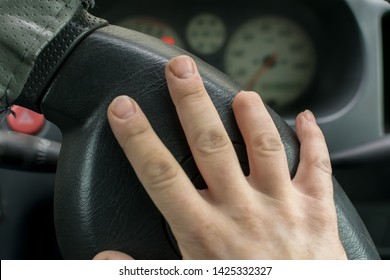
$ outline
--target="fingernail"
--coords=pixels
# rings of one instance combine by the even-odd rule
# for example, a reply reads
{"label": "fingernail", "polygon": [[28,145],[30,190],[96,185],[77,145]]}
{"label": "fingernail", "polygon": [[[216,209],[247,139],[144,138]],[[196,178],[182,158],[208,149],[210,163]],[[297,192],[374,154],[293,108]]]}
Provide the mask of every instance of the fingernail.
{"label": "fingernail", "polygon": [[303,115],[307,121],[311,122],[316,123],[316,120],[313,114],[310,110],[305,110],[303,113]]}
{"label": "fingernail", "polygon": [[111,111],[116,117],[120,119],[125,119],[123,120],[130,118],[136,111],[136,107],[134,103],[129,97],[125,96],[120,96],[115,98],[111,104]]}
{"label": "fingernail", "polygon": [[195,71],[192,59],[191,59],[187,56],[180,56],[175,58],[170,62],[169,67],[169,68],[173,74],[177,77],[181,79],[186,79],[192,77],[195,72]]}

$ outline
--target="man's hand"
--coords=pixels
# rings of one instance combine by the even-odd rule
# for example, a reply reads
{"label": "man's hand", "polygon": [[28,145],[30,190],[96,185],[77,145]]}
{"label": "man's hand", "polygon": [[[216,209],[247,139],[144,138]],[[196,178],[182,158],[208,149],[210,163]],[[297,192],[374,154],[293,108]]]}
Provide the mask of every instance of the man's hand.
{"label": "man's hand", "polygon": [[[196,189],[179,164],[156,135],[142,111],[135,101],[126,96],[117,97],[108,108],[108,118],[114,134],[150,197],[169,223],[184,259],[345,259],[346,255],[339,239],[336,213],[333,199],[332,172],[328,151],[323,135],[312,113],[308,111],[299,114],[296,120],[297,135],[301,143],[300,161],[296,176],[291,180],[288,169],[286,155],[279,134],[259,95],[254,92],[239,92],[232,105],[236,120],[247,147],[250,169],[250,174],[247,178],[243,173],[231,142],[216,110],[206,91],[194,61],[185,55],[173,59],[166,65],[166,77],[170,93],[196,163],[207,185],[208,189],[200,191]],[[111,252],[102,258],[110,258]]]}

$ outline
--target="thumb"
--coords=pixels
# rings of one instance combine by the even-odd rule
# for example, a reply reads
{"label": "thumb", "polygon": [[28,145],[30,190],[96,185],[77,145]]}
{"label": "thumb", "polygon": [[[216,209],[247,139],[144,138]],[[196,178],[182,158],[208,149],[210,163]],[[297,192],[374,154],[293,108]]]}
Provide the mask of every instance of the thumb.
{"label": "thumb", "polygon": [[135,260],[132,257],[124,253],[118,251],[106,250],[108,251],[103,251],[97,254],[93,259],[94,260]]}

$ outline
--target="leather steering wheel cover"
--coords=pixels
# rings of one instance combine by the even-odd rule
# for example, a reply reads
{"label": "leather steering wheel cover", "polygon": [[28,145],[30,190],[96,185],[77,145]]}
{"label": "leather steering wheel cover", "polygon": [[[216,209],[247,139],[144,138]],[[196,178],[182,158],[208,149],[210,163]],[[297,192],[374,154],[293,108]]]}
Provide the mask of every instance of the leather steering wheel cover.
{"label": "leather steering wheel cover", "polygon": [[[183,164],[192,158],[165,84],[164,67],[169,59],[185,52],[175,47],[167,45],[154,38],[132,31],[113,26],[108,26],[96,31],[82,41],[61,67],[43,99],[42,110],[47,118],[57,125],[63,133],[63,146],[57,170],[55,194],[55,218],[58,241],[64,258],[77,259],[89,259],[102,250],[119,250],[129,254],[138,259],[167,259],[180,258],[169,239],[164,220],[147,195],[112,134],[106,118],[107,107],[114,97],[123,94],[128,94],[137,100],[157,133],[178,161]],[[335,199],[341,239],[349,259],[375,259],[380,258],[372,241],[356,211],[340,187],[335,182]],[[232,140],[238,147],[238,155],[243,163],[247,162],[244,145],[231,111],[231,101],[241,88],[217,70],[198,60],[197,62],[206,87]],[[273,111],[269,110],[278,129],[286,149],[291,176],[294,176],[299,160],[299,144],[293,130]],[[186,172],[196,177],[198,171],[192,164],[185,166]]]}

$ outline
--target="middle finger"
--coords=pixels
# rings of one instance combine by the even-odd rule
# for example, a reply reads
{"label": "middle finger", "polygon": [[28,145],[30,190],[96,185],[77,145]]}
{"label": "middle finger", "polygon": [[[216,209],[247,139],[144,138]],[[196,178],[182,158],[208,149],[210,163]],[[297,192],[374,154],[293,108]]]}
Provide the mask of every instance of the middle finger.
{"label": "middle finger", "polygon": [[201,78],[194,61],[186,56],[180,56],[175,58],[169,62],[166,68],[166,77],[169,90],[190,147],[196,163],[210,191],[216,194],[220,197],[222,195],[235,196],[240,189],[236,187],[246,179],[243,174],[238,160],[232,144],[220,118],[204,86]]}

